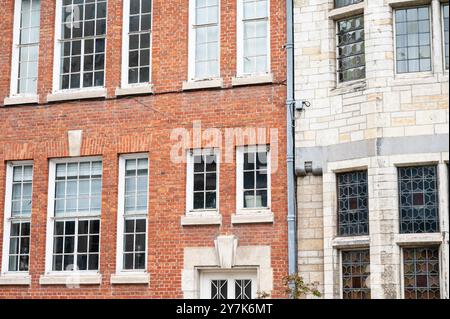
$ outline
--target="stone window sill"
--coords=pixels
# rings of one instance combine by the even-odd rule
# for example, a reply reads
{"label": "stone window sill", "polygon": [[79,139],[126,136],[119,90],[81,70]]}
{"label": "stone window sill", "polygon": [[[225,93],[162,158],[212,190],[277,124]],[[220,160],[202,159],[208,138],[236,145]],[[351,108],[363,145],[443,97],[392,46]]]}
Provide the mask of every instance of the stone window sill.
{"label": "stone window sill", "polygon": [[128,87],[118,88],[115,91],[115,95],[118,96],[134,95],[145,94],[153,94],[153,85],[149,84],[149,85],[132,86]]}
{"label": "stone window sill", "polygon": [[218,212],[210,213],[212,212],[198,212],[192,213],[194,212],[190,212],[190,213],[181,217],[181,225],[183,226],[187,226],[210,225],[221,225],[222,223],[222,217],[220,213]]}
{"label": "stone window sill", "polygon": [[335,9],[331,10],[328,15],[329,18],[333,20],[337,20],[350,17],[356,15],[363,13],[364,9],[364,2],[360,2],[360,3],[355,4]]}
{"label": "stone window sill", "polygon": [[399,73],[401,74],[396,73],[394,78],[392,82],[387,85],[403,85],[426,84],[432,84],[436,82],[437,78],[436,74],[432,74],[434,73],[428,71],[424,72],[419,72],[403,73]]}
{"label": "stone window sill", "polygon": [[444,238],[442,234],[440,233],[426,233],[422,234],[397,234],[395,240],[398,246],[411,246],[427,244],[440,244],[443,242]]}
{"label": "stone window sill", "polygon": [[273,83],[273,75],[271,72],[270,74],[256,75],[245,76],[237,77],[233,77],[232,80],[232,86],[239,86],[252,85],[269,83]]}
{"label": "stone window sill", "polygon": [[234,224],[240,224],[263,223],[274,223],[274,214],[269,210],[254,210],[250,211],[239,211],[231,216],[231,223]]}
{"label": "stone window sill", "polygon": [[223,81],[222,77],[217,79],[213,79],[197,80],[192,80],[183,82],[182,89],[183,91],[194,90],[203,89],[218,88],[222,88],[223,86]]}
{"label": "stone window sill", "polygon": [[119,273],[115,274],[112,274],[110,280],[111,284],[149,284],[150,279],[150,275],[147,273]]}
{"label": "stone window sill", "polygon": [[40,285],[100,285],[102,281],[102,274],[87,274],[77,273],[69,274],[52,274],[42,275],[39,280]]}
{"label": "stone window sill", "polygon": [[348,93],[365,90],[367,85],[366,79],[359,79],[354,81],[342,82],[337,84],[336,88],[330,90],[330,96],[335,96]]}
{"label": "stone window sill", "polygon": [[98,88],[96,89],[75,90],[73,91],[70,90],[66,91],[61,91],[50,94],[47,95],[47,102],[53,102],[69,100],[89,99],[94,98],[105,98],[107,95],[107,90],[104,88]]}
{"label": "stone window sill", "polygon": [[333,248],[339,249],[344,248],[359,248],[368,247],[370,244],[370,238],[367,234],[362,236],[357,236],[341,237],[337,237],[332,240],[332,244]]}
{"label": "stone window sill", "polygon": [[21,96],[19,95],[17,96],[15,96],[5,97],[4,101],[4,105],[6,106],[11,105],[33,104],[37,104],[38,102],[38,95]]}
{"label": "stone window sill", "polygon": [[27,274],[4,274],[0,275],[0,286],[9,286],[7,285],[16,286],[29,286],[31,283],[31,276]]}

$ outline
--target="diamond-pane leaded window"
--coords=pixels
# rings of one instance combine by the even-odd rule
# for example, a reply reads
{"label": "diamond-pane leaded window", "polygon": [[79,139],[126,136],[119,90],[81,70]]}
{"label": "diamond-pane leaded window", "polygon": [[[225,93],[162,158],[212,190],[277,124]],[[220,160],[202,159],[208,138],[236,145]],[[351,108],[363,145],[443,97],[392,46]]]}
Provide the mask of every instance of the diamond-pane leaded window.
{"label": "diamond-pane leaded window", "polygon": [[440,282],[439,259],[439,247],[424,247],[422,248],[408,248],[403,249],[404,279],[404,290],[406,299],[440,299]]}
{"label": "diamond-pane leaded window", "polygon": [[370,282],[370,250],[359,250],[357,251],[342,251],[342,264],[343,298],[346,299],[371,299]]}
{"label": "diamond-pane leaded window", "polygon": [[431,70],[431,41],[430,20],[429,7],[418,7],[420,8],[399,9],[395,11],[396,37],[396,55],[397,73],[419,72]]}
{"label": "diamond-pane leaded window", "polygon": [[353,17],[347,19],[341,20],[337,22],[338,28],[337,40],[338,54],[338,74],[339,82],[343,82],[365,78],[365,53],[364,30],[364,17],[362,14],[361,16]]}
{"label": "diamond-pane leaded window", "polygon": [[60,83],[60,89],[76,89],[89,87],[104,86],[105,52],[106,18],[107,10],[107,0],[63,0],[63,5],[61,9],[62,18],[61,27],[61,58]]}
{"label": "diamond-pane leaded window", "polygon": [[339,8],[355,4],[365,1],[363,0],[335,0],[335,8]]}
{"label": "diamond-pane leaded window", "polygon": [[405,167],[399,168],[400,211],[400,229],[401,233],[430,233],[439,231],[438,208],[437,171],[437,166],[424,166],[422,167]]}
{"label": "diamond-pane leaded window", "polygon": [[338,217],[339,227],[338,232],[340,236],[365,235],[369,233],[368,206],[368,189],[367,172],[363,171],[344,173],[337,175],[338,185]]}
{"label": "diamond-pane leaded window", "polygon": [[447,3],[442,6],[443,21],[444,37],[444,41],[445,63],[445,68],[449,70],[449,4]]}

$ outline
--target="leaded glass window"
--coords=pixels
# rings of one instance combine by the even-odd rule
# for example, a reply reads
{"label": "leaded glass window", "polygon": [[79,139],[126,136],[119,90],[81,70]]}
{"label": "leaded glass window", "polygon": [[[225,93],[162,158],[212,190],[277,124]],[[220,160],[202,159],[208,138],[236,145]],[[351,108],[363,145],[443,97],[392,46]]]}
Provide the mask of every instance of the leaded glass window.
{"label": "leaded glass window", "polygon": [[104,86],[106,21],[107,9],[107,0],[63,0],[61,29],[61,59],[60,82],[60,89],[76,89],[90,87]]}
{"label": "leaded glass window", "polygon": [[218,185],[217,174],[217,155],[194,155],[194,159],[193,198],[193,210],[217,209],[217,189]]}
{"label": "leaded glass window", "polygon": [[267,158],[268,156],[268,152],[244,152],[243,171],[243,198],[244,208],[268,208],[268,173],[269,175]]}
{"label": "leaded glass window", "polygon": [[151,24],[152,18],[151,14],[152,0],[129,0],[129,47],[128,70],[128,84],[144,83],[149,82],[150,66],[150,58]]}
{"label": "leaded glass window", "polygon": [[17,94],[35,94],[37,89],[38,65],[39,37],[40,29],[40,0],[22,0],[21,4],[20,21],[20,39],[18,44],[19,68],[18,73]]}
{"label": "leaded glass window", "polygon": [[404,279],[404,287],[405,299],[440,299],[440,280],[439,247],[421,247],[419,248],[403,248],[403,255]]}
{"label": "leaded glass window", "polygon": [[439,231],[439,214],[437,176],[437,166],[422,166],[420,167],[402,167],[398,169],[399,179],[400,203],[400,233],[430,233]]}
{"label": "leaded glass window", "polygon": [[251,299],[252,295],[252,280],[245,280],[240,279],[242,280],[235,280],[235,299]]}
{"label": "leaded glass window", "polygon": [[342,273],[343,299],[371,299],[370,280],[370,250],[356,250],[354,251],[342,251]]}
{"label": "leaded glass window", "polygon": [[29,267],[30,237],[30,226],[32,202],[32,185],[33,165],[12,165],[12,174],[11,185],[7,186],[11,188],[11,198],[7,199],[11,208],[9,214],[11,222],[4,226],[9,228],[9,251],[8,272],[28,271]]}
{"label": "leaded glass window", "polygon": [[335,8],[339,8],[355,4],[365,1],[363,0],[335,0]]}
{"label": "leaded glass window", "polygon": [[431,40],[430,19],[429,6],[404,9],[399,9],[395,10],[395,15],[396,53],[396,57],[397,73],[419,72],[431,70]]}
{"label": "leaded glass window", "polygon": [[449,70],[449,5],[448,3],[442,5],[443,24],[444,34],[444,44],[445,64],[445,68]]}
{"label": "leaded glass window", "polygon": [[219,73],[219,0],[195,0],[195,22],[193,26],[195,33],[195,78],[200,79],[204,78],[217,77]]}
{"label": "leaded glass window", "polygon": [[228,297],[228,281],[226,280],[211,280],[211,299],[227,299]]}
{"label": "leaded glass window", "polygon": [[364,16],[362,15],[341,20],[337,22],[338,30],[337,38],[338,62],[338,76],[339,82],[345,82],[365,78],[365,46],[364,23]]}
{"label": "leaded glass window", "polygon": [[83,271],[91,271],[98,270],[99,262],[99,247],[100,219],[92,219],[90,220],[63,220],[55,222],[54,231],[53,258],[53,271],[74,271],[78,270]]}
{"label": "leaded glass window", "polygon": [[367,235],[369,232],[369,218],[368,199],[368,188],[367,171],[359,171],[357,172],[342,173],[337,175],[338,187],[338,232],[340,236],[344,236]]}

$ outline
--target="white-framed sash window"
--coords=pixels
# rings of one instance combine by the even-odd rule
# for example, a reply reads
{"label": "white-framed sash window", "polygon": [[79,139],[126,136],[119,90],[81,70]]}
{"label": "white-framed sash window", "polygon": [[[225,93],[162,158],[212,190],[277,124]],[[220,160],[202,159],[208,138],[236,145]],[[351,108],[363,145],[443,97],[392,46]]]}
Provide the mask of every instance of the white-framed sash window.
{"label": "white-framed sash window", "polygon": [[189,0],[189,23],[190,27],[189,34],[189,80],[198,80],[218,78],[220,73],[220,0]]}
{"label": "white-framed sash window", "polygon": [[6,186],[5,199],[3,245],[2,273],[28,273],[29,269],[30,247],[31,220],[32,200],[33,166],[33,162],[29,161],[21,161],[19,162],[8,162],[6,166]]}
{"label": "white-framed sash window", "polygon": [[123,6],[122,63],[122,88],[148,85],[151,81],[151,70],[152,26],[152,10],[153,0],[124,0]]}
{"label": "white-framed sash window", "polygon": [[148,226],[148,217],[149,167],[148,154],[126,154],[119,157],[119,187],[117,233],[117,242],[116,271],[118,273],[146,272],[147,268]]}
{"label": "white-framed sash window", "polygon": [[237,0],[237,76],[262,75],[270,72],[270,0]]}
{"label": "white-framed sash window", "polygon": [[102,186],[102,159],[98,157],[85,157],[81,158],[59,159],[50,159],[49,166],[48,218],[47,227],[46,273],[85,272],[97,273],[99,269],[100,255],[100,230]]}
{"label": "white-framed sash window", "polygon": [[39,45],[40,23],[40,0],[15,0],[14,17],[13,46],[12,56],[11,79],[10,96],[23,96],[36,95],[37,91],[38,67]]}

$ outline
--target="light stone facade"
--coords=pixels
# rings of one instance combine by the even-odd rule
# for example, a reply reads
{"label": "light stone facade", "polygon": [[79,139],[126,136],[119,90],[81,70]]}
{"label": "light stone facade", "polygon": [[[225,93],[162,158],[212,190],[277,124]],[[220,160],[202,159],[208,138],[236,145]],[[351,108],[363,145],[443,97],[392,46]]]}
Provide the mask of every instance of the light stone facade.
{"label": "light stone facade", "polygon": [[[297,101],[304,100],[310,102],[310,107],[296,112],[296,158],[298,217],[298,259],[299,273],[310,283],[316,282],[324,298],[342,298],[340,255],[341,249],[370,248],[370,285],[372,298],[403,298],[402,246],[440,245],[441,297],[449,298],[449,215],[448,211],[449,113],[449,74],[444,65],[443,32],[441,5],[449,1],[366,0],[361,3],[335,9],[334,0],[294,0],[295,40],[295,96]],[[440,232],[429,234],[399,234],[399,208],[397,168],[402,165],[436,164],[438,169]],[[411,6],[429,5],[432,13],[432,72],[395,74],[395,42],[394,9]],[[369,236],[337,237],[337,196],[336,173],[360,170],[367,170],[369,193]],[[338,83],[336,72],[336,20],[364,13],[366,76],[363,80]]]}

